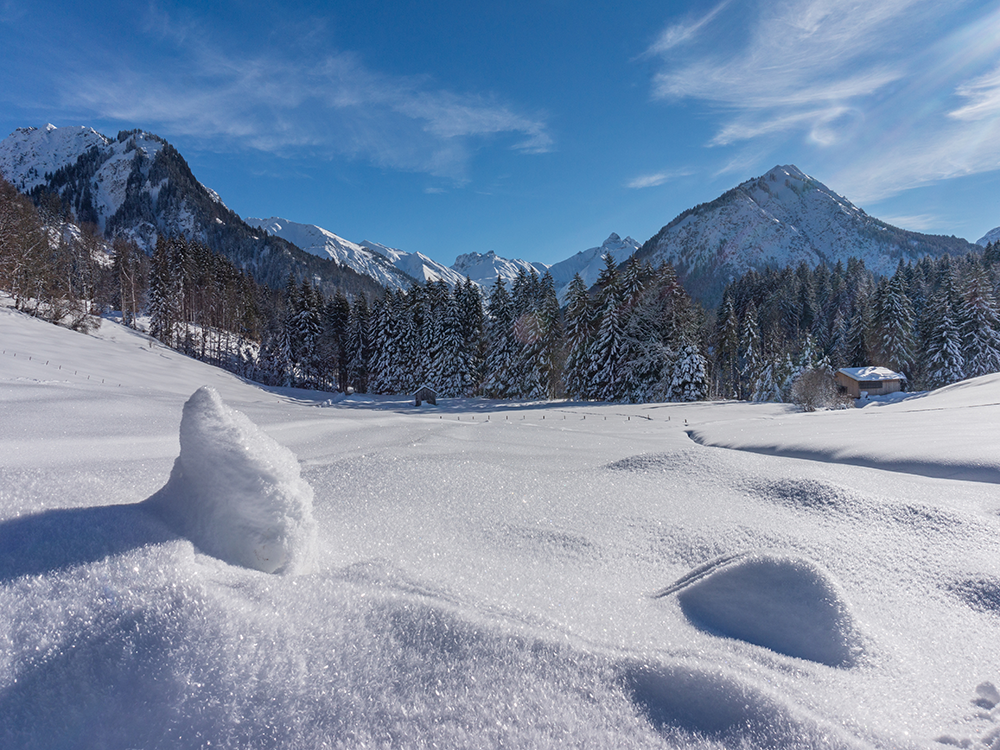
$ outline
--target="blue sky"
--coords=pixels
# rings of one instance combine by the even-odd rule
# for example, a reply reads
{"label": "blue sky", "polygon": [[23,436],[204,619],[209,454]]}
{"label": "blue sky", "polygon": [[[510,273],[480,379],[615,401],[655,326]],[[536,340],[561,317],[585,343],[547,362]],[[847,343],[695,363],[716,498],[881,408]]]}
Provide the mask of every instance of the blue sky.
{"label": "blue sky", "polygon": [[477,251],[552,263],[602,242],[612,231],[644,242],[677,214],[779,164],[794,164],[876,216],[908,229],[976,239],[1000,224],[1000,7],[996,3],[928,0],[801,0],[597,3],[544,0],[499,3],[344,0],[335,3],[227,2],[68,2],[0,0],[0,131],[27,125],[88,125],[108,135],[138,126],[167,138],[186,157],[196,176],[242,216],[276,216],[323,226],[353,241],[368,239],[451,263],[459,253]]}

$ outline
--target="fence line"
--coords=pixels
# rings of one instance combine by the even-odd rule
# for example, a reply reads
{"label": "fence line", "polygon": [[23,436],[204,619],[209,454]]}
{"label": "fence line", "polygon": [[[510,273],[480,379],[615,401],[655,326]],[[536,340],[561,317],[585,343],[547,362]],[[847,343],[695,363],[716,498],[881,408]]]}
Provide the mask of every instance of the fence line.
{"label": "fence line", "polygon": [[[63,365],[55,363],[50,360],[45,360],[43,365],[40,358],[36,359],[32,355],[26,355],[21,353],[22,358],[27,356],[27,362],[36,361],[42,366],[57,366],[57,371],[63,371]],[[12,350],[4,349],[0,351],[0,355],[8,355],[13,358],[17,358],[19,353]],[[99,376],[84,373],[88,381],[93,380],[95,383]],[[99,379],[101,384],[110,385],[114,383],[108,383],[106,376]],[[73,369],[74,376],[80,376],[79,369]],[[65,369],[68,374],[71,368],[68,365]],[[116,387],[121,387],[122,383],[118,382]]]}

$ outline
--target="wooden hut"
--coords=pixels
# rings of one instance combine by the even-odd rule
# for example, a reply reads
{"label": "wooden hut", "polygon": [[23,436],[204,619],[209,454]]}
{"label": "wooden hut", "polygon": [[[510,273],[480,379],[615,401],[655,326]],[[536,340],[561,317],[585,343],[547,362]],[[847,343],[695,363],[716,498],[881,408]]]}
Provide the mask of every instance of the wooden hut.
{"label": "wooden hut", "polygon": [[432,405],[436,405],[438,393],[427,385],[422,385],[414,394],[415,406],[421,406],[424,401]]}
{"label": "wooden hut", "polygon": [[852,398],[856,399],[869,396],[880,395],[901,391],[906,379],[904,375],[882,367],[869,366],[857,368],[840,368],[834,376],[838,384],[843,387]]}

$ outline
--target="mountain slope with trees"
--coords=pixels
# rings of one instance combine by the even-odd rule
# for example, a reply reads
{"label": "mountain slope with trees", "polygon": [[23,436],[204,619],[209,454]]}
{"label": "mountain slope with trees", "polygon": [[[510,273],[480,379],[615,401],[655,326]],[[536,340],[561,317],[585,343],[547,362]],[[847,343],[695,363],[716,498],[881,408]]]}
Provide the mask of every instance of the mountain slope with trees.
{"label": "mountain slope with trees", "polygon": [[162,138],[140,130],[122,131],[113,139],[86,128],[48,128],[21,128],[0,143],[0,173],[20,191],[31,196],[37,204],[48,203],[73,216],[79,224],[94,223],[109,241],[121,237],[151,254],[159,237],[181,237],[204,245],[221,254],[262,283],[280,290],[290,274],[299,279],[309,277],[329,294],[340,288],[350,295],[379,293],[380,288],[373,280],[350,269],[305,253],[290,243],[252,228],[196,179],[180,153]]}
{"label": "mountain slope with trees", "polygon": [[929,235],[899,229],[872,217],[818,181],[793,166],[777,166],[763,176],[745,182],[714,200],[684,211],[641,247],[637,255],[654,263],[667,262],[675,267],[683,284],[695,298],[712,307],[720,302],[724,285],[752,269],[795,267],[804,262],[813,269],[822,262],[831,267],[852,257],[863,260],[867,268],[880,275],[892,274],[899,261],[918,261],[922,256],[963,255],[976,247],[960,238]]}

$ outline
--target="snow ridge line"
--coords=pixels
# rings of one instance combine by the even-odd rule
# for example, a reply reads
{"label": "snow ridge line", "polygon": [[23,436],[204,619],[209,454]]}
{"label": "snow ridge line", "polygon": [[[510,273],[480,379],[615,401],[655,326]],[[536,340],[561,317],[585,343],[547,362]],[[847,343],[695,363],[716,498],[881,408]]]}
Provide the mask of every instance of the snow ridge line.
{"label": "snow ridge line", "polygon": [[[0,350],[0,354],[5,355],[9,355],[13,358],[17,358],[19,353],[11,350]],[[27,356],[28,362],[33,361],[42,362],[41,358],[36,358],[32,355],[24,355],[22,352],[22,357]],[[98,376],[85,373],[88,381],[96,383]],[[106,383],[106,378],[100,378],[100,384],[113,385],[110,383]],[[51,361],[46,359],[42,366],[49,366]],[[80,376],[79,370],[75,369],[73,371],[74,376]],[[63,366],[59,363],[57,371],[63,371]],[[66,373],[71,372],[68,366],[65,370]],[[121,387],[122,383],[118,383],[116,387]],[[56,366],[55,362],[50,366]]]}

